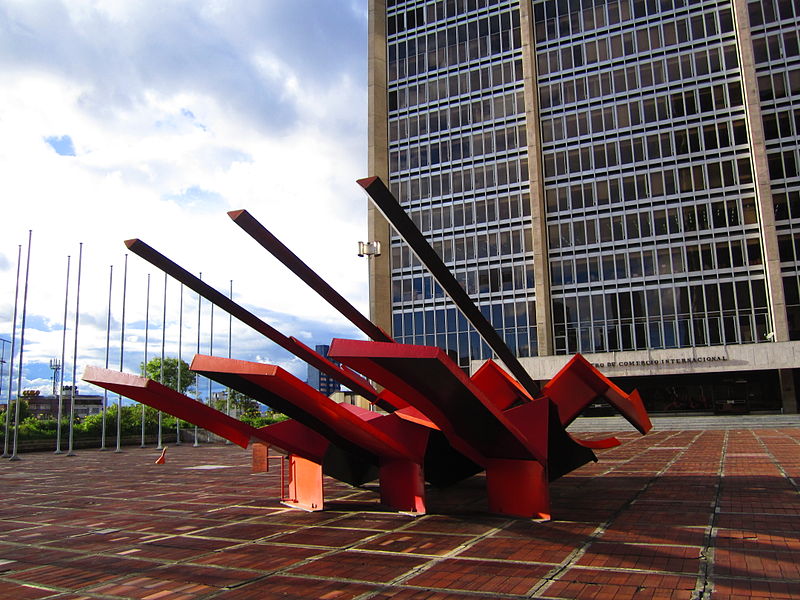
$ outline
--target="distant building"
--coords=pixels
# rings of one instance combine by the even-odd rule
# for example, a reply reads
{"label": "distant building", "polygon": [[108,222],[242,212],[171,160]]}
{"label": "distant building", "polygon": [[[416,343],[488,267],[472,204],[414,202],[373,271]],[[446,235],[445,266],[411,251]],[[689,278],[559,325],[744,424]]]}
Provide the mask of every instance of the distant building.
{"label": "distant building", "polygon": [[[307,372],[307,383],[315,389],[328,396],[340,390],[340,385],[328,375],[321,372],[309,364]],[[327,345],[316,345],[315,349],[317,353],[327,358],[330,347]]]}
{"label": "distant building", "polygon": [[365,398],[355,392],[349,391],[336,391],[330,397],[331,399],[340,404],[349,404],[357,407],[375,412],[382,412],[382,410]]}
{"label": "distant building", "polygon": [[[25,390],[22,398],[28,402],[30,415],[44,419],[57,418],[59,399],[58,395],[43,395],[39,393],[35,393],[31,390]],[[102,412],[103,395],[87,394],[81,394],[75,389],[75,408],[74,413],[77,418],[81,418]],[[65,385],[62,390],[62,416],[68,416],[70,412],[70,406],[72,386]]]}

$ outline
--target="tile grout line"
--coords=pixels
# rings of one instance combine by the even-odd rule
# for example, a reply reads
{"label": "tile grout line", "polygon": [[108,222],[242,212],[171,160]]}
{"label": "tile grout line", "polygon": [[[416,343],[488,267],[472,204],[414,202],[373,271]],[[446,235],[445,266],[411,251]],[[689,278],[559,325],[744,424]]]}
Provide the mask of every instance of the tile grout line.
{"label": "tile grout line", "polygon": [[[659,471],[651,476],[645,485],[629,500],[611,515],[606,521],[602,523],[593,531],[582,545],[574,550],[558,565],[542,577],[541,581],[534,586],[526,593],[526,597],[535,598],[544,595],[548,589],[558,581],[563,574],[576,565],[577,560],[583,556],[590,545],[599,539],[617,517],[629,507],[655,482],[658,477],[676,462],[687,452],[689,447],[697,441],[703,432],[698,432],[690,443],[686,446]],[[631,463],[638,456],[632,456],[627,460],[616,465],[603,473],[607,474],[617,467]],[[668,436],[665,440],[669,440],[683,432],[676,431]]]}
{"label": "tile grout line", "polygon": [[444,554],[430,558],[427,562],[417,566],[387,582],[380,589],[360,595],[356,600],[365,600],[373,597],[377,594],[390,590],[393,586],[400,585],[412,578],[431,569],[438,564],[450,558],[456,557],[460,553],[464,551],[497,532],[503,530],[511,520],[508,520],[499,526],[492,528],[481,534],[475,536]]}
{"label": "tile grout line", "polygon": [[[777,469],[790,484],[794,487],[796,492],[800,492],[800,485],[791,477],[788,474],[780,462],[761,436],[756,436],[759,443],[764,449],[766,453]],[[787,436],[798,446],[797,450],[800,450],[800,442],[791,436]]]}
{"label": "tile grout line", "polygon": [[[310,574],[299,574],[291,573],[290,570],[307,565],[340,552],[350,550],[359,550],[355,546],[375,539],[390,532],[376,530],[375,534],[354,542],[347,546],[328,547],[328,550],[319,554],[267,572],[262,572],[262,576],[237,585],[227,587],[207,597],[211,599],[229,591],[275,575],[301,579],[308,579],[320,581],[350,581],[348,582],[370,585],[362,580],[352,580],[344,578],[333,578]],[[313,524],[301,526],[296,531],[308,530],[318,526],[327,526],[327,523],[339,521],[350,516],[349,514],[342,514],[341,516],[332,518],[328,521],[323,522],[323,525]],[[409,522],[392,531],[402,531],[416,523],[418,519],[411,519]],[[313,546],[306,544],[297,544],[298,547],[323,548],[320,546]],[[278,532],[272,535],[281,535],[286,532]],[[422,519],[429,515],[422,515]]]}
{"label": "tile grout line", "polygon": [[724,433],[717,472],[713,509],[709,526],[704,539],[704,544],[701,550],[701,569],[695,589],[692,594],[692,600],[704,600],[711,597],[711,593],[714,587],[713,577],[714,557],[717,518],[720,507],[720,499],[725,471],[725,462],[729,441],[729,431],[725,429]]}

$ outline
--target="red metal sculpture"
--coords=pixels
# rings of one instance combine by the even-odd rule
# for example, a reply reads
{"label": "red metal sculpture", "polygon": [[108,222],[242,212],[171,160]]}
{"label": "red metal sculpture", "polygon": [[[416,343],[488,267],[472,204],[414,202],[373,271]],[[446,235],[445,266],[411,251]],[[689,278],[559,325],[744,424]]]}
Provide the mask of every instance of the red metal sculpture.
{"label": "red metal sculpture", "polygon": [[[258,443],[254,464],[264,462],[264,444],[288,455],[289,464],[288,492],[282,501],[305,510],[324,509],[323,473],[355,486],[378,478],[382,502],[391,509],[419,514],[425,512],[425,482],[447,486],[484,470],[490,511],[512,516],[550,518],[549,482],[597,458],[591,450],[620,444],[616,438],[588,441],[574,438],[565,430],[589,405],[602,399],[612,404],[642,435],[652,427],[639,395],[622,391],[582,357],[576,354],[553,379],[540,389],[468,297],[380,180],[373,177],[359,182],[468,319],[512,372],[489,360],[470,377],[440,348],[397,343],[360,313],[246,211],[228,213],[238,225],[369,336],[374,341],[332,340],[329,360],[271,326],[139,240],[125,242],[130,249],[265,336],[362,395],[386,413],[336,403],[279,367],[225,358],[197,355],[192,362],[192,370],[249,396],[289,416],[290,420],[257,429],[155,382],[131,375],[90,366],[83,379],[188,421],[246,448],[252,442]],[[369,380],[384,388],[379,392]]]}

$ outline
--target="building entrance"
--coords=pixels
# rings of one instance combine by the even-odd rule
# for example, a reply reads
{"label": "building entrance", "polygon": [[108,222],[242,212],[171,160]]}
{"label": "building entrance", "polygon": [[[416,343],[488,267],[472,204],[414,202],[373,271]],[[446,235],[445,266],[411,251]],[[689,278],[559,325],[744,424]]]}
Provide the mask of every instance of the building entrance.
{"label": "building entrance", "polygon": [[781,408],[781,399],[778,375],[777,371],[742,371],[687,375],[673,375],[638,377],[612,378],[614,382],[627,392],[637,388],[649,413],[675,413],[696,412],[722,414],[741,414],[751,412],[774,411],[779,412]]}

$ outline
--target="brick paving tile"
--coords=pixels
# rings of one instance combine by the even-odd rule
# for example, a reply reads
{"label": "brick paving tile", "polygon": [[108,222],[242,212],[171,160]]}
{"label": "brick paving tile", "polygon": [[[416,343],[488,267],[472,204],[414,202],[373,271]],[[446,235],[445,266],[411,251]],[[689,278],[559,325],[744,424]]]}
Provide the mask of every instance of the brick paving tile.
{"label": "brick paving tile", "polygon": [[9,545],[5,547],[0,547],[0,574],[28,569],[35,566],[58,564],[62,564],[76,557],[75,553],[57,550],[28,547],[14,546]]}
{"label": "brick paving tile", "polygon": [[[227,523],[234,521],[248,520],[254,517],[263,517],[270,518],[280,511],[263,507],[247,506],[226,506],[221,508],[211,505],[208,509],[204,516]],[[196,509],[192,506],[192,510]]]}
{"label": "brick paving tile", "polygon": [[24,582],[46,586],[77,590],[91,584],[115,578],[115,574],[108,573],[82,568],[77,569],[59,565],[37,567],[15,573],[12,578]]}
{"label": "brick paving tile", "polygon": [[176,519],[172,518],[168,519],[159,515],[143,515],[137,520],[132,522],[127,526],[136,531],[149,533],[168,534],[186,534],[204,530],[218,523],[201,519]]}
{"label": "brick paving tile", "polygon": [[239,569],[232,569],[201,565],[173,564],[149,571],[148,576],[159,579],[188,583],[196,583],[221,588],[236,586],[261,577],[258,573]]}
{"label": "brick paving tile", "polygon": [[714,575],[756,578],[785,579],[800,581],[800,552],[785,551],[779,552],[764,550],[757,551],[745,550],[732,550],[717,548],[714,554]]}
{"label": "brick paving tile", "polygon": [[291,569],[291,573],[323,577],[327,577],[379,583],[387,582],[400,576],[426,562],[426,559],[398,554],[389,554],[354,551],[343,551],[332,555],[326,556],[295,568]]}
{"label": "brick paving tile", "polygon": [[567,543],[577,546],[587,540],[596,529],[595,525],[578,522],[555,521],[541,522],[522,520],[515,520],[510,522],[502,529],[495,534],[496,537],[511,537],[516,539],[537,541],[536,540]]}
{"label": "brick paving tile", "polygon": [[64,593],[58,594],[46,597],[46,600],[98,600],[96,596],[91,596],[83,594]]}
{"label": "brick paving tile", "polygon": [[375,531],[364,531],[356,529],[337,528],[324,526],[310,527],[274,537],[270,541],[278,543],[318,546],[337,547],[349,546],[366,538],[377,534]]}
{"label": "brick paving tile", "polygon": [[559,563],[567,557],[574,549],[573,544],[560,544],[538,540],[534,540],[529,543],[520,543],[520,539],[491,537],[482,539],[459,554],[459,556],[492,559],[509,560],[518,562]]}
{"label": "brick paving tile", "polygon": [[286,567],[324,552],[326,550],[267,544],[258,544],[237,547],[218,551],[193,560],[194,563],[212,565],[224,567],[270,571]]}
{"label": "brick paving tile", "polygon": [[364,584],[341,581],[309,579],[300,577],[272,576],[233,590],[229,590],[215,596],[213,600],[270,600],[274,599],[289,600],[307,600],[311,599],[328,600],[351,600],[366,593],[378,589]]}
{"label": "brick paving tile", "polygon": [[166,538],[160,537],[152,541],[133,547],[118,550],[116,554],[142,559],[151,559],[163,561],[179,561],[238,544],[239,541],[199,538],[201,537],[178,536],[171,536]]}
{"label": "brick paving tile", "polygon": [[800,534],[800,518],[791,516],[779,515],[768,515],[737,513],[733,514],[719,513],[715,521],[715,525],[720,528],[731,529],[744,530],[756,532],[775,533],[782,532],[795,535]]}
{"label": "brick paving tile", "polygon": [[132,576],[87,588],[86,593],[118,596],[140,600],[190,600],[201,598],[210,592],[217,591],[218,588],[196,583],[184,583],[151,578],[146,576]]}
{"label": "brick paving tile", "polygon": [[508,519],[495,517],[479,516],[472,519],[467,519],[446,515],[437,515],[433,514],[418,518],[410,525],[404,528],[407,530],[436,533],[446,533],[472,535],[480,535],[503,526],[504,524],[508,523]]}
{"label": "brick paving tile", "polygon": [[634,529],[614,523],[602,533],[601,540],[608,542],[622,542],[626,543],[680,545],[703,546],[707,529],[703,527],[676,527],[668,525],[641,525]]}
{"label": "brick paving tile", "polygon": [[427,533],[419,533],[408,531],[402,531],[381,535],[377,538],[359,545],[359,549],[373,550],[387,552],[407,553],[427,555],[445,555],[472,538],[465,536],[446,535]]}
{"label": "brick paving tile", "polygon": [[207,537],[229,539],[244,541],[252,541],[271,536],[286,531],[286,528],[279,525],[273,525],[265,523],[237,523],[207,528],[195,533]]}
{"label": "brick paving tile", "polygon": [[3,600],[35,600],[43,598],[48,598],[54,595],[54,591],[8,582],[4,582],[0,584],[0,590]]}
{"label": "brick paving tile", "polygon": [[84,569],[88,571],[96,571],[118,575],[126,575],[136,573],[148,572],[159,565],[151,562],[133,559],[125,557],[115,556],[91,555],[85,555],[63,563],[63,566],[74,569]]}
{"label": "brick paving tile", "polygon": [[[334,512],[325,511],[313,512],[309,512],[287,509],[285,510],[276,512],[268,517],[268,523],[296,525],[306,525],[321,524],[338,519],[341,515]],[[258,523],[258,518],[253,520]]]}
{"label": "brick paving tile", "polygon": [[697,547],[654,545],[635,545],[601,542],[593,542],[578,561],[579,565],[598,567],[622,568],[679,573],[687,573],[694,574],[698,572],[701,549]]}
{"label": "brick paving tile", "polygon": [[429,588],[448,589],[521,595],[525,594],[551,569],[551,565],[519,564],[491,561],[464,559],[446,559],[404,582],[404,584]]}
{"label": "brick paving tile", "polygon": [[26,522],[9,520],[0,520],[0,540],[9,537],[9,534],[16,531],[18,536],[20,531],[31,528],[31,524]]}
{"label": "brick paving tile", "polygon": [[360,529],[371,529],[384,531],[393,530],[400,526],[407,525],[414,522],[415,517],[411,517],[394,513],[370,513],[358,512],[360,513],[350,514],[328,523],[333,526]]}
{"label": "brick paving tile", "polygon": [[72,534],[65,537],[59,536],[55,539],[43,539],[40,543],[47,546],[58,547],[67,547],[71,549],[89,552],[102,552],[109,551],[118,552],[127,548],[133,547],[152,538],[152,534],[146,534],[116,530],[108,530],[102,533],[94,531],[81,531],[77,533],[73,530]]}
{"label": "brick paving tile", "polygon": [[800,539],[796,536],[765,533],[760,533],[752,531],[717,529],[715,536],[714,545],[718,548],[749,550],[765,550],[782,551],[786,550],[800,552]]}
{"label": "brick paving tile", "polygon": [[461,600],[494,599],[498,596],[494,594],[484,595],[485,594],[449,592],[415,589],[401,588],[395,588],[390,590],[386,590],[370,597],[370,600]]}
{"label": "brick paving tile", "polygon": [[709,505],[706,511],[692,512],[659,511],[653,510],[647,510],[645,504],[640,504],[618,517],[614,521],[615,525],[627,527],[631,529],[636,529],[642,526],[652,525],[654,523],[666,523],[672,526],[695,527],[705,527],[711,523],[712,509]]}
{"label": "brick paving tile", "polygon": [[579,569],[573,568],[564,573],[552,584],[543,590],[540,597],[550,599],[582,600],[587,599],[627,600],[633,598],[640,599],[664,599],[689,600],[696,585],[696,578],[670,575],[631,573],[589,569]]}
{"label": "brick paving tile", "polygon": [[791,582],[756,580],[738,579],[730,579],[715,577],[712,595],[713,600],[746,600],[753,599],[786,600],[795,600],[800,598],[800,582]]}
{"label": "brick paving tile", "polygon": [[55,541],[62,541],[77,535],[86,534],[85,529],[81,528],[53,525],[47,525],[37,526],[29,524],[26,529],[15,531],[0,539],[17,543],[36,544],[40,544],[49,543]]}

